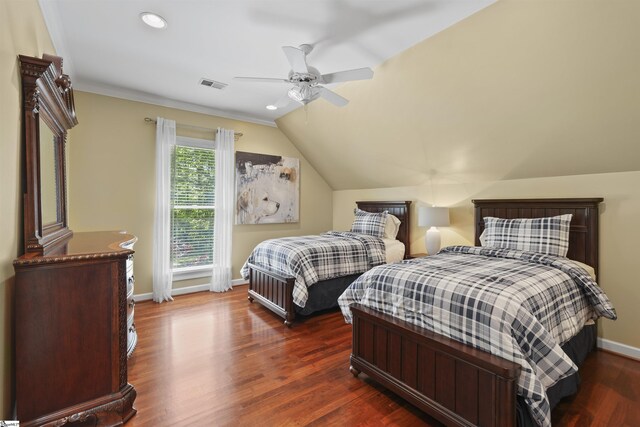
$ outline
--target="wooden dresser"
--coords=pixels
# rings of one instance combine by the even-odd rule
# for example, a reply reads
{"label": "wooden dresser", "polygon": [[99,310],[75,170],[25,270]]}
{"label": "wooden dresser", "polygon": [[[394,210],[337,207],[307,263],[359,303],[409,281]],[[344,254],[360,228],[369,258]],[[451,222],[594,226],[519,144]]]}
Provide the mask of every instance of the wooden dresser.
{"label": "wooden dresser", "polygon": [[137,391],[127,382],[127,354],[135,347],[136,335],[133,320],[133,297],[132,248],[137,239],[134,235],[116,232],[86,232],[76,233],[61,246],[44,255],[25,254],[14,262],[16,274],[15,294],[16,299],[15,314],[16,405],[17,417],[23,427],[46,424],[61,425],[78,422],[88,425],[114,426],[123,424],[137,412],[133,407]]}

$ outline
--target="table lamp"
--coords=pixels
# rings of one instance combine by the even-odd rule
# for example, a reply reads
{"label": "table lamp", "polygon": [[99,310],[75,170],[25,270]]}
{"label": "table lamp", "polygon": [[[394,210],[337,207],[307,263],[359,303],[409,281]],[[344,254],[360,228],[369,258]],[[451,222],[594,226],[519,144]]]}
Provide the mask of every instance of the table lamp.
{"label": "table lamp", "polygon": [[449,226],[449,209],[445,207],[432,207],[420,206],[418,214],[418,225],[421,227],[431,227],[426,231],[425,238],[425,244],[426,250],[429,255],[433,255],[439,251],[441,244],[441,240],[440,231],[435,227]]}

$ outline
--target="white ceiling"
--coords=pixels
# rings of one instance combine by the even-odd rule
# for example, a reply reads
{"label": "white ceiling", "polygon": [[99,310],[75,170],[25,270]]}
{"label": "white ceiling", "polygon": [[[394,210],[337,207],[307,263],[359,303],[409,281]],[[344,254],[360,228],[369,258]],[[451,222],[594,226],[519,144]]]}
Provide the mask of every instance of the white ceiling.
{"label": "white ceiling", "polygon": [[[295,103],[276,111],[268,111],[264,106],[274,103],[286,93],[287,84],[234,82],[233,76],[246,76],[286,78],[290,68],[280,46],[311,44],[315,47],[307,62],[323,73],[363,67],[375,67],[391,57],[495,2],[491,0],[239,0],[232,1],[190,0],[40,0],[42,11],[58,55],[63,56],[65,72],[71,76],[75,89],[272,125],[275,119],[300,106]],[[143,24],[138,15],[144,11],[156,12],[169,22],[165,30],[155,30]],[[202,76],[226,83],[228,88],[217,90],[198,85]]]}

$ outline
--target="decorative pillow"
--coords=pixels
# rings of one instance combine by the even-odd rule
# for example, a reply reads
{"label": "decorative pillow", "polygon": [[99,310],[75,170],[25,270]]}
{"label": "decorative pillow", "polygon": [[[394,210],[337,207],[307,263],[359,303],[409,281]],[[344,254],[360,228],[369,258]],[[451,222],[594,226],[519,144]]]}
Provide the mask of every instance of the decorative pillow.
{"label": "decorative pillow", "polygon": [[396,239],[399,229],[401,222],[397,217],[391,214],[388,214],[385,226],[384,238],[391,239]]}
{"label": "decorative pillow", "polygon": [[382,238],[384,235],[388,212],[386,211],[379,213],[370,213],[356,208],[354,211],[355,217],[351,229],[352,232],[366,234]]}
{"label": "decorative pillow", "polygon": [[524,219],[505,219],[490,217],[484,217],[485,229],[484,246],[504,248],[529,251],[558,256],[566,257],[569,244],[569,231],[572,214],[567,214],[551,217]]}

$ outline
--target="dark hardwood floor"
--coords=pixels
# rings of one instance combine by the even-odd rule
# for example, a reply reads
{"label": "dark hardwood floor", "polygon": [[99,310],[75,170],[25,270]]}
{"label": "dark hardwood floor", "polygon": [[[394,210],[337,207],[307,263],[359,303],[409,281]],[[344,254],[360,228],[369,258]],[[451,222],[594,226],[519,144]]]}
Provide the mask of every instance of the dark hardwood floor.
{"label": "dark hardwood floor", "polygon": [[[173,302],[160,304],[146,302],[136,305],[136,322],[139,339],[137,348],[129,361],[129,380],[139,393],[135,404],[139,412],[126,426],[219,426],[356,425],[439,426],[439,423],[362,375],[356,379],[348,371],[352,326],[345,324],[339,312],[326,313],[297,321],[293,328],[286,328],[280,319],[256,303],[250,304],[246,298],[247,286],[239,286],[232,291],[221,294],[206,292],[177,297]],[[570,399],[565,399],[553,413],[553,426],[640,426],[640,362],[596,350],[585,361],[580,394]]]}

